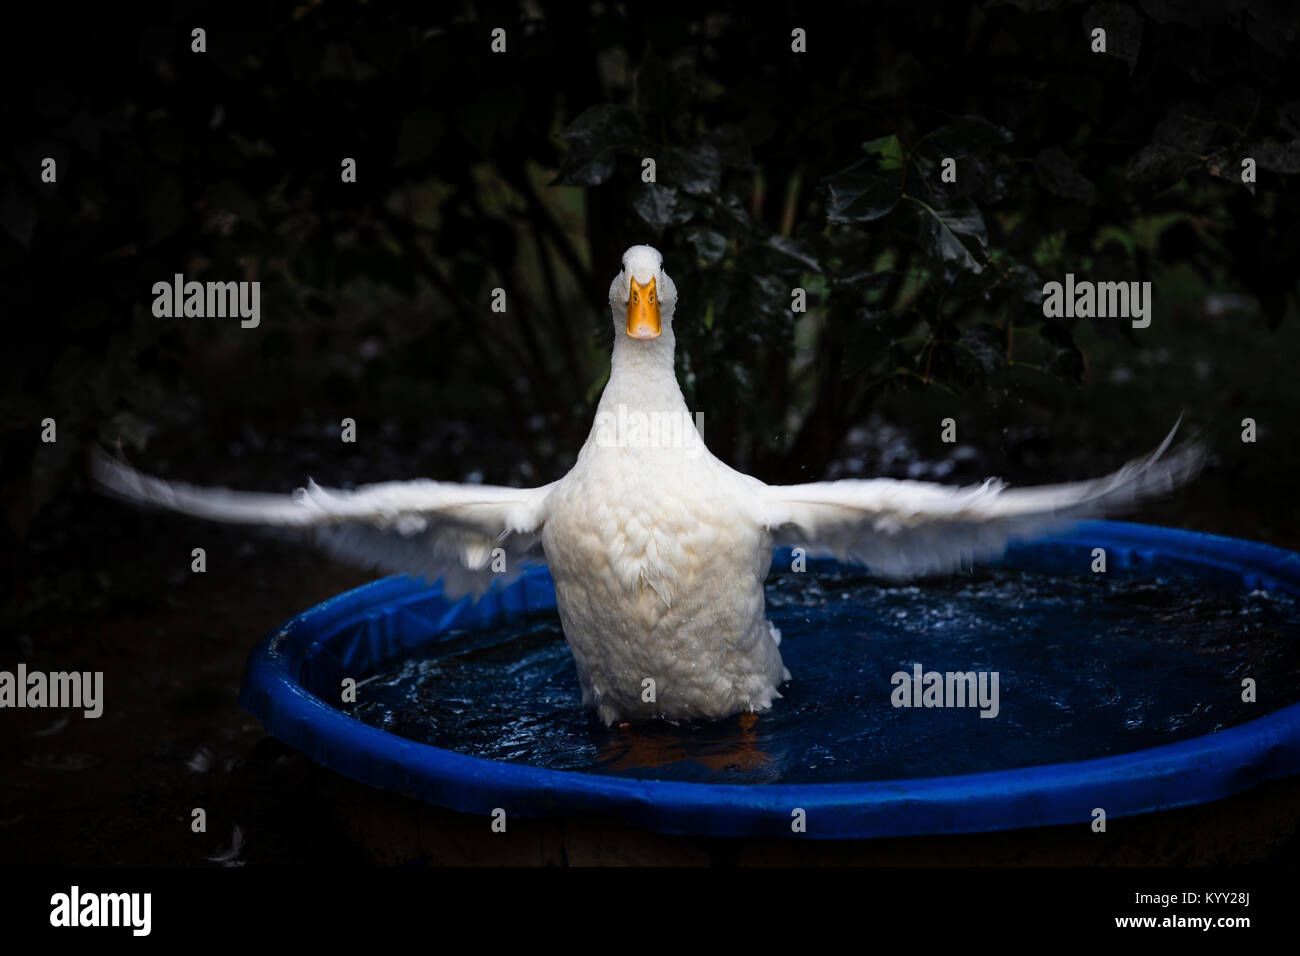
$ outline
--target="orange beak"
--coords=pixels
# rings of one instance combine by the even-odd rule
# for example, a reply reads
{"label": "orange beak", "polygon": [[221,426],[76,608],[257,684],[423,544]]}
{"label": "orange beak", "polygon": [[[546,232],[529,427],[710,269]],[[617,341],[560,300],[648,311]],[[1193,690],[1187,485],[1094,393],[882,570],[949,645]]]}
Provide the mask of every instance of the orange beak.
{"label": "orange beak", "polygon": [[629,276],[630,290],[627,314],[626,331],[631,338],[642,340],[650,340],[658,338],[661,334],[661,321],[659,300],[656,291],[656,281],[653,276],[645,285],[638,283],[636,279]]}

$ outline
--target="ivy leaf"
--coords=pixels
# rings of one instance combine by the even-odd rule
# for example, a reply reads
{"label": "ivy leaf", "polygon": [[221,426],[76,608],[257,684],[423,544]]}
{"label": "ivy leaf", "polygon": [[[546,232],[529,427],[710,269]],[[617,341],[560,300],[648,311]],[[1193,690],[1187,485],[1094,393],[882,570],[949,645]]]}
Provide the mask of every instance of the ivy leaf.
{"label": "ivy leaf", "polygon": [[633,145],[637,141],[639,133],[635,115],[626,107],[616,104],[603,103],[592,106],[577,116],[560,135],[566,142],[571,150],[589,155],[607,148]]}
{"label": "ivy leaf", "polygon": [[876,168],[876,160],[872,158],[860,161],[840,172],[827,177],[825,181],[828,191],[828,220],[833,223],[857,223],[875,220],[889,213],[897,204],[901,196],[900,177],[894,173],[883,173]]}
{"label": "ivy leaf", "polygon": [[560,135],[568,147],[568,153],[553,185],[585,186],[601,184],[612,174],[615,165],[613,151],[634,145],[640,136],[635,115],[627,107],[605,103],[590,107],[573,120]]}
{"label": "ivy leaf", "polygon": [[670,225],[684,223],[692,217],[692,210],[680,201],[680,197],[676,190],[669,186],[655,183],[645,183],[642,187],[633,203],[635,212],[659,234]]}
{"label": "ivy leaf", "polygon": [[1139,182],[1160,178],[1181,176],[1199,163],[1196,157],[1213,152],[1213,143],[1218,123],[1202,105],[1193,101],[1181,101],[1168,110],[1157,125],[1148,144],[1143,147],[1130,163],[1128,175],[1131,180]]}
{"label": "ivy leaf", "polygon": [[665,156],[663,163],[664,178],[686,193],[707,196],[716,193],[721,180],[721,160],[717,150],[711,143],[703,143],[694,147],[679,147],[672,150]]}
{"label": "ivy leaf", "polygon": [[[987,232],[982,215],[976,206],[969,202],[946,209],[935,209],[916,199],[923,222],[923,235],[928,252],[935,257],[972,273],[980,273],[983,269],[982,261],[987,257]],[[978,259],[972,251],[979,253]]]}
{"label": "ivy leaf", "polygon": [[710,265],[720,261],[725,254],[727,242],[726,237],[715,231],[702,227],[692,228],[685,237],[694,247],[699,258],[705,263]]}
{"label": "ivy leaf", "polygon": [[984,152],[996,146],[1004,145],[1012,141],[1013,135],[1010,131],[981,117],[967,116],[934,130],[916,143],[916,151],[930,161],[945,158],[956,158]]}
{"label": "ivy leaf", "polygon": [[1005,332],[996,326],[986,323],[981,324],[963,331],[959,339],[960,344],[965,347],[967,357],[976,360],[983,375],[989,375],[1002,370],[1006,366],[1005,345]]}
{"label": "ivy leaf", "polygon": [[576,165],[566,163],[558,176],[549,184],[557,186],[578,186],[582,187],[598,185],[606,181],[613,173],[615,166],[615,157],[612,150],[606,150],[586,161]]}
{"label": "ivy leaf", "polygon": [[889,274],[868,269],[836,276],[832,280],[834,286],[837,290],[857,295],[863,295],[884,289],[890,278]]}
{"label": "ivy leaf", "polygon": [[1043,283],[1041,276],[1032,268],[1024,264],[1016,262],[1008,266],[1005,271],[1010,280],[1013,293],[1020,302],[1029,307],[1029,312],[1038,312],[1041,308],[1043,297],[1042,287]]}
{"label": "ivy leaf", "polygon": [[881,170],[897,170],[902,168],[905,159],[903,147],[897,135],[893,134],[863,143],[863,149],[877,158],[878,165]]}
{"label": "ivy leaf", "polygon": [[[762,273],[752,273],[746,277],[748,281],[746,292],[752,308],[771,319],[784,320],[788,314],[790,299],[790,291],[787,283],[780,276]],[[748,327],[751,333],[756,332],[761,339],[776,333],[783,333],[787,327],[783,321]]]}
{"label": "ivy leaf", "polygon": [[740,237],[749,233],[752,227],[752,223],[749,214],[740,198],[733,193],[728,192],[722,198],[722,202],[714,204],[710,218],[712,223],[730,237]]}

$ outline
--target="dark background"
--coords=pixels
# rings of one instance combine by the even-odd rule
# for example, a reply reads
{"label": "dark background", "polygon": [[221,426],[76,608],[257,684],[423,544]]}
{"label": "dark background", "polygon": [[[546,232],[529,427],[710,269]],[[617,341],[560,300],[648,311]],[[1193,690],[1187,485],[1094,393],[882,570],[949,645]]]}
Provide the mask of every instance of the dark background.
{"label": "dark background", "polygon": [[[310,476],[331,486],[406,476],[541,485],[573,463],[609,367],[608,286],[629,243],[656,244],[678,286],[678,375],[714,454],[770,482],[863,475],[1036,483],[1103,473],[1155,445],[1180,413],[1211,443],[1210,464],[1197,483],[1143,509],[1139,519],[1300,547],[1295,431],[1300,190],[1300,15],[1290,3],[921,3],[846,6],[661,4],[143,4],[109,12],[56,6],[6,29],[0,160],[0,255],[6,337],[0,419],[5,595],[0,667],[105,670],[109,708],[99,721],[8,711],[1,720],[0,862],[198,863],[233,850],[232,861],[293,862],[374,858],[368,837],[341,834],[331,807],[370,798],[272,741],[234,704],[243,660],[259,636],[296,611],[369,578],[277,538],[124,508],[93,495],[85,479],[85,449],[99,441],[151,472],[203,483],[288,491]],[[1090,280],[1151,280],[1155,297],[1150,329],[1115,320],[1045,320],[1038,300],[1043,283],[1071,273]],[[262,321],[154,318],[151,287],[180,271],[189,279],[262,281]],[[938,182],[941,157],[958,157],[958,184]],[[189,833],[191,807],[208,808],[209,834]],[[939,420],[957,419],[959,445],[941,443]],[[641,157],[657,158],[658,184],[640,182]],[[808,314],[789,312],[792,287],[808,290]],[[43,156],[58,160],[58,184],[39,182]],[[1109,53],[1089,51],[1094,25],[1107,28]],[[207,548],[208,573],[190,573],[190,550]],[[506,28],[508,53],[491,54],[489,30]],[[808,53],[790,53],[792,27],[808,30]],[[1257,159],[1258,183],[1240,182],[1241,157]],[[357,183],[340,182],[341,158],[357,159]],[[357,420],[358,442],[339,441],[341,418]],[[190,52],[192,27],[207,29],[207,53]],[[1258,443],[1240,442],[1242,418],[1258,421]],[[43,418],[57,420],[58,443],[39,441]],[[495,287],[507,289],[509,312],[489,311]]]}

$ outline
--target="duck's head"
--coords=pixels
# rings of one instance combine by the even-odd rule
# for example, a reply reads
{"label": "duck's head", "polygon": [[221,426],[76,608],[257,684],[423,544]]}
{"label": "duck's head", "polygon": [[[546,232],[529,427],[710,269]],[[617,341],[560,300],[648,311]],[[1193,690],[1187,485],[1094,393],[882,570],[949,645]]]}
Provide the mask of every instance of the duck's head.
{"label": "duck's head", "polygon": [[629,248],[622,257],[623,267],[610,286],[609,301],[617,335],[625,335],[636,340],[646,341],[658,339],[670,325],[677,298],[676,286],[662,268],[662,255],[653,246],[637,245]]}

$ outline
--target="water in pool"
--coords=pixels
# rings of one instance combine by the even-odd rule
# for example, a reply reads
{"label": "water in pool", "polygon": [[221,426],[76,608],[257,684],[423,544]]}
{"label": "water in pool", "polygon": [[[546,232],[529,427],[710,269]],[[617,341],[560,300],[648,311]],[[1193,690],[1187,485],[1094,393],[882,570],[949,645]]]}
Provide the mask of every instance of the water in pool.
{"label": "water in pool", "polygon": [[[794,676],[771,711],[711,723],[607,728],[581,706],[576,673],[555,612],[526,617],[497,629],[451,632],[419,656],[392,663],[363,682],[358,703],[344,709],[368,724],[411,739],[486,759],[598,774],[711,783],[819,783],[880,780],[986,771],[1107,756],[1190,738],[1259,717],[1300,699],[1300,615],[1295,597],[1277,589],[1247,589],[1225,579],[1162,566],[1157,574],[1134,570],[1098,575],[1003,566],[897,586],[836,565],[814,562],[806,573],[774,572],[767,585],[769,616],[783,633],[783,658]],[[912,674],[917,663],[926,671],[998,673],[997,717],[981,718],[979,707],[895,707],[896,673]],[[1244,677],[1257,680],[1259,703],[1241,701]]]}

